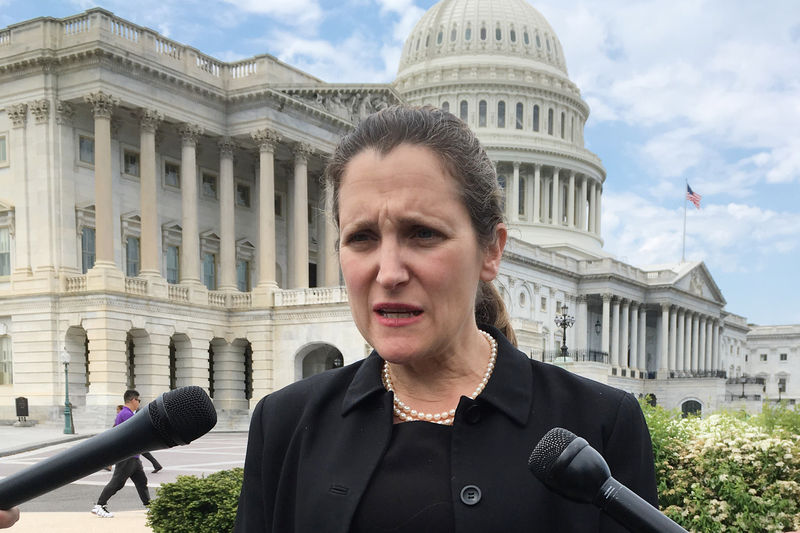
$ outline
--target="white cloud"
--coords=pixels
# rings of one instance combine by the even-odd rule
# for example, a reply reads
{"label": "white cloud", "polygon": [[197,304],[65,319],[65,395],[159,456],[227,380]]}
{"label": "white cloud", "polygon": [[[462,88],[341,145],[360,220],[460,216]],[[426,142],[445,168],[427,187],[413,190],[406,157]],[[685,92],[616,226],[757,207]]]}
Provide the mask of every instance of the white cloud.
{"label": "white cloud", "polygon": [[323,10],[318,1],[312,0],[225,0],[225,2],[235,6],[241,11],[274,18],[295,27],[302,28],[315,27],[323,18]]}
{"label": "white cloud", "polygon": [[[800,214],[773,211],[750,205],[734,203],[724,205],[708,203],[700,211],[690,207],[687,213],[686,260],[703,260],[714,270],[725,272],[757,272],[766,267],[770,261],[787,260],[787,255],[800,252]],[[602,229],[608,251],[638,266],[679,262],[682,250],[682,233],[684,212],[682,208],[666,208],[633,193],[618,194],[604,193]]]}

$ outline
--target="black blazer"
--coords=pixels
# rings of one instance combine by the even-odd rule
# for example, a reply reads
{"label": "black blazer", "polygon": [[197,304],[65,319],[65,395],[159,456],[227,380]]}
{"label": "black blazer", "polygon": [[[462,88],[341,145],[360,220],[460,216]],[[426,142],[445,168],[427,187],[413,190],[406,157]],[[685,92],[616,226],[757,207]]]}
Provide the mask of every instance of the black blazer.
{"label": "black blazer", "polygon": [[[527,461],[533,447],[551,427],[561,426],[584,438],[607,459],[613,476],[655,506],[657,498],[651,440],[639,405],[631,394],[570,373],[556,366],[534,361],[513,347],[497,329],[486,328],[499,341],[496,368],[483,393],[474,400],[461,397],[452,429],[451,482],[456,533],[577,532],[626,533],[625,529],[589,504],[576,504],[551,492],[528,471]],[[346,533],[372,474],[388,446],[392,430],[392,395],[383,388],[380,377],[382,360],[375,351],[365,360],[297,382],[263,398],[253,411],[235,531],[251,533]],[[471,485],[480,488],[480,501],[464,503],[462,488]]]}

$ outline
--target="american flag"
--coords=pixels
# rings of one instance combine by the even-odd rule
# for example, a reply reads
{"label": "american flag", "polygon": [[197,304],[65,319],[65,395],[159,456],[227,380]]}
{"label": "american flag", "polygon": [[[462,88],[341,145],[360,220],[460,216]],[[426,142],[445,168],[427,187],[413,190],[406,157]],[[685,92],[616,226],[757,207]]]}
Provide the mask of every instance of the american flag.
{"label": "american flag", "polygon": [[699,210],[701,206],[701,200],[702,196],[692,190],[687,182],[687,190],[686,199],[691,202]]}

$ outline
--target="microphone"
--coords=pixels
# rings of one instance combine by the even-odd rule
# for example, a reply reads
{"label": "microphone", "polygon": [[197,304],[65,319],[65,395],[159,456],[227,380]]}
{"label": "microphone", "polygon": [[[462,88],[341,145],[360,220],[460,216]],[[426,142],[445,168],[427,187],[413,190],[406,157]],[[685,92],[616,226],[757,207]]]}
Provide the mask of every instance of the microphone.
{"label": "microphone", "polygon": [[554,492],[579,503],[592,503],[602,510],[633,533],[686,533],[688,532],[646,501],[612,477],[608,466],[604,458],[582,438],[565,429],[557,427],[547,432],[533,450],[528,462],[529,469],[539,480]]}
{"label": "microphone", "polygon": [[166,392],[125,422],[87,440],[82,443],[38,463],[0,481],[0,509],[9,509],[21,503],[67,484],[138,453],[184,445],[205,434],[215,426],[217,417],[213,404],[204,390],[196,386],[189,386]]}

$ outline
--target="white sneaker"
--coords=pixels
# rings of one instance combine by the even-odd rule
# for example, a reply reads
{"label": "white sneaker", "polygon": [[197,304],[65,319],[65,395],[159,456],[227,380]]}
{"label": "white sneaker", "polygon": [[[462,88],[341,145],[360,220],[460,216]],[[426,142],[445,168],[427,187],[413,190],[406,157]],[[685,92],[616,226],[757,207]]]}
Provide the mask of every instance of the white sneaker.
{"label": "white sneaker", "polygon": [[114,515],[104,506],[96,504],[91,511],[94,514],[101,518],[112,518]]}

